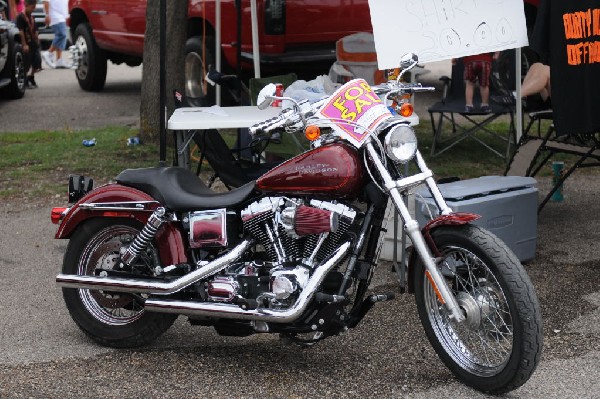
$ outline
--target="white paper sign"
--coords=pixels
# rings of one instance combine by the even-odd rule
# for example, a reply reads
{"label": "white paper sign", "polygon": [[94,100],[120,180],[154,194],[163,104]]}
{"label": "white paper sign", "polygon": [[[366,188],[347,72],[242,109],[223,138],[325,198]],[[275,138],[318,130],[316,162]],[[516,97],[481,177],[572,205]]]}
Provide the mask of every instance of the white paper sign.
{"label": "white paper sign", "polygon": [[522,47],[528,44],[523,0],[369,0],[372,24],[379,69],[389,69],[398,67],[400,58],[406,53],[411,52],[416,53],[421,63],[436,61],[482,53]]}

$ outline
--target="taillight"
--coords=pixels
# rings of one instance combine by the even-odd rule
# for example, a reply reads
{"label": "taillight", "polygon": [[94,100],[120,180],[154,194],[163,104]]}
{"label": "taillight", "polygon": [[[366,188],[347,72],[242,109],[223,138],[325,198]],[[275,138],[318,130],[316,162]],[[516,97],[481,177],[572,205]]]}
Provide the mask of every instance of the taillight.
{"label": "taillight", "polygon": [[265,1],[264,20],[264,28],[266,34],[275,35],[280,35],[285,34],[285,0],[269,0]]}
{"label": "taillight", "polygon": [[53,224],[59,224],[60,222],[64,217],[65,216],[69,209],[68,207],[53,207],[51,213],[51,220]]}

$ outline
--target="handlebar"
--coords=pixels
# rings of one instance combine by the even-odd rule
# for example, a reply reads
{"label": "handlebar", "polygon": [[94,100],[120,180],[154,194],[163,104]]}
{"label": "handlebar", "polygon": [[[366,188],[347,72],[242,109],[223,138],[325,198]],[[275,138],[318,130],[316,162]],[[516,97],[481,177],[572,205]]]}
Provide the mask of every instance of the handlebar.
{"label": "handlebar", "polygon": [[285,126],[288,121],[288,119],[296,113],[293,109],[287,109],[278,115],[274,117],[250,126],[249,129],[251,136],[254,136],[261,132],[266,133],[271,131]]}
{"label": "handlebar", "polygon": [[[293,127],[295,123],[304,122],[306,117],[310,115],[314,115],[315,110],[319,109],[330,98],[326,97],[315,103],[311,104],[306,100],[296,104],[296,106],[286,109],[276,117],[260,122],[249,127],[249,132],[253,137],[260,133],[268,133],[276,129],[287,127]],[[434,91],[435,87],[424,87],[419,83],[407,84],[394,81],[371,87],[377,95],[384,95],[385,101],[390,95],[399,94],[410,94],[424,92]]]}

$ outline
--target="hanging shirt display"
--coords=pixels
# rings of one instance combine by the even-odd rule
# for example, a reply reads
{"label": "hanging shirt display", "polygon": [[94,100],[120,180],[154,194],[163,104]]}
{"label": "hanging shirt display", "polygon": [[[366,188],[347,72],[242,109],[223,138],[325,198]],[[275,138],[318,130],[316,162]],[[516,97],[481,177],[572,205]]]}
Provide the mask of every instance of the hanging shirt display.
{"label": "hanging shirt display", "polygon": [[542,60],[550,66],[552,99],[555,127],[559,134],[591,133],[600,131],[600,0],[567,1],[563,0],[541,0],[535,28],[530,46],[540,54]]}

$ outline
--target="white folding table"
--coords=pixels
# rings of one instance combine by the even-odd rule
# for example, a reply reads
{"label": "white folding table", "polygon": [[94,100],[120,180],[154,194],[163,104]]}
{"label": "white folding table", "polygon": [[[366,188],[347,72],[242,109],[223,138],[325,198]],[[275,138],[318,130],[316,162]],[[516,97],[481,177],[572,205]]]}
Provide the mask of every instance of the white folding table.
{"label": "white folding table", "polygon": [[186,107],[176,109],[169,119],[167,126],[169,130],[174,131],[177,151],[177,164],[188,169],[190,165],[188,146],[193,137],[193,130],[214,129],[245,128],[276,116],[281,112],[281,108],[275,107],[269,107],[263,110],[259,110],[257,106],[242,106],[224,107],[215,106],[211,107]]}

